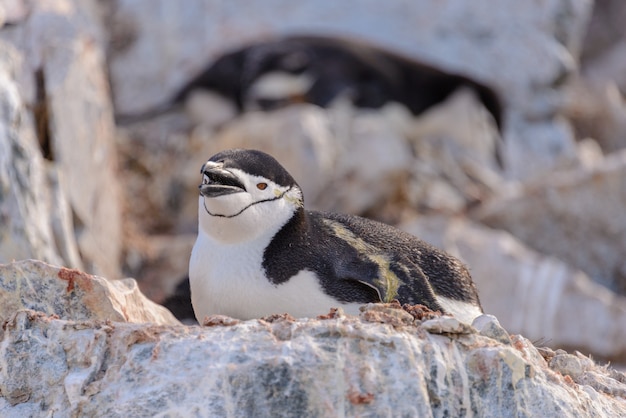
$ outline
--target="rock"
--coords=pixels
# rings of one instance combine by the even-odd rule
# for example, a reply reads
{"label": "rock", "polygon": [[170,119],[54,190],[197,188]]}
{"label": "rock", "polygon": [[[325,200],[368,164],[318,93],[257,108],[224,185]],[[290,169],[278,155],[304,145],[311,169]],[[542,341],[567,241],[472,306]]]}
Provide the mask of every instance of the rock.
{"label": "rock", "polygon": [[556,371],[578,383],[602,392],[614,397],[622,398],[626,398],[626,387],[619,385],[615,385],[615,381],[623,383],[626,383],[626,375],[615,370],[611,370],[608,376],[599,369],[589,357],[584,356],[578,352],[574,354],[562,353],[556,353],[549,361],[549,366]]}
{"label": "rock", "polygon": [[107,416],[114,417],[166,415],[181,416],[354,416],[358,415],[443,416],[477,415],[482,416],[541,416],[548,411],[557,416],[622,416],[626,411],[622,374],[591,364],[584,373],[594,373],[602,384],[588,385],[584,374],[563,376],[558,366],[553,370],[528,340],[518,336],[510,347],[474,333],[448,335],[432,334],[419,325],[408,325],[398,328],[385,323],[367,323],[355,317],[298,320],[278,316],[272,320],[214,323],[209,328],[61,320],[30,311],[20,311],[7,321],[1,334],[0,357],[4,365],[0,371],[0,414],[7,417],[40,415],[51,411],[62,416]]}
{"label": "rock", "polygon": [[139,238],[142,243],[136,243],[137,247],[129,248],[128,255],[137,261],[127,261],[128,268],[139,273],[136,277],[142,292],[150,299],[160,303],[164,300],[166,296],[171,294],[176,284],[174,280],[179,279],[187,275],[191,251],[198,235],[194,234],[160,235],[152,235],[148,237]]}
{"label": "rock", "polygon": [[604,152],[609,153],[626,148],[626,103],[622,94],[614,81],[608,80],[601,82],[592,82],[580,77],[571,83],[566,99],[565,113],[572,122],[579,138],[592,138],[598,142]]}
{"label": "rock", "polygon": [[103,58],[98,50],[84,43],[76,53],[80,58],[75,67],[59,69],[53,71],[68,71],[66,78],[59,84],[49,83],[48,97],[53,127],[52,134],[55,158],[63,175],[62,179],[67,182],[64,187],[78,224],[77,241],[89,270],[114,278],[119,277],[121,245],[121,211],[116,173],[116,158],[114,146],[114,129],[111,105],[109,101]]}
{"label": "rock", "polygon": [[[507,106],[505,158],[510,176],[518,178],[544,173],[563,156],[572,156],[575,149],[572,132],[567,129],[567,123],[554,119],[562,105],[563,81],[577,71],[576,57],[579,53],[587,21],[591,14],[592,3],[586,0],[552,0],[494,4],[487,0],[469,3],[461,0],[450,1],[444,9],[436,0],[415,2],[403,1],[374,9],[352,0],[343,5],[350,14],[340,12],[333,1],[319,1],[304,7],[293,7],[284,0],[275,0],[247,8],[247,14],[240,13],[238,5],[226,3],[216,6],[208,0],[194,2],[183,8],[169,8],[165,1],[123,0],[110,7],[107,26],[112,28],[111,73],[116,109],[120,114],[132,114],[147,110],[168,101],[176,91],[211,62],[228,51],[274,35],[301,33],[339,33],[366,40],[451,71],[487,82],[501,93]],[[379,30],[372,32],[370,22],[374,15]],[[312,29],[309,22],[324,22]],[[255,16],[254,23],[247,19],[251,15]]]}
{"label": "rock", "polygon": [[451,316],[441,316],[443,317],[426,320],[422,324],[423,328],[432,334],[468,334],[476,331],[470,326]]}
{"label": "rock", "polygon": [[22,58],[18,81],[21,98],[26,105],[38,110],[34,113],[39,141],[47,159],[53,161],[58,183],[69,206],[74,223],[73,228],[84,265],[87,270],[114,278],[120,277],[121,233],[121,213],[116,176],[116,158],[114,144],[114,123],[99,23],[95,17],[95,1],[73,2],[65,0],[32,3],[29,18],[1,32],[0,39],[12,44],[20,51]]}
{"label": "rock", "polygon": [[[34,416],[53,412],[63,416],[151,416],[155,415],[260,416],[382,415],[386,414],[452,416],[467,414],[486,416],[515,416],[521,413],[533,416],[549,410],[560,416],[619,416],[626,413],[626,376],[582,356],[536,349],[531,342],[517,335],[506,345],[450,318],[423,311],[421,306],[401,306],[397,303],[366,305],[360,317],[347,316],[338,309],[316,319],[296,319],[284,313],[246,322],[218,315],[205,319],[206,327],[176,325],[167,311],[145,300],[130,280],[109,282],[105,279],[35,261],[24,261],[0,266],[0,302],[4,324],[0,332],[0,413],[4,417]],[[474,323],[497,324],[497,319],[481,316]]]}
{"label": "rock", "polygon": [[134,279],[128,279],[111,281],[76,270],[53,266],[40,261],[27,260],[8,264],[0,264],[0,321],[6,321],[16,310],[31,309],[58,317],[78,321],[93,320],[123,322],[150,322],[156,324],[180,324],[168,310],[148,300],[140,291]]}
{"label": "rock", "polygon": [[507,230],[531,247],[542,253],[552,255],[584,271],[595,280],[626,295],[626,215],[623,209],[626,198],[626,150],[609,155],[596,166],[556,172],[552,176],[527,184],[511,195],[494,198],[474,214],[475,218],[490,226]]}
{"label": "rock", "polygon": [[326,113],[332,122],[333,141],[338,148],[335,165],[331,171],[330,187],[325,187],[315,200],[315,206],[328,210],[357,214],[361,214],[387,200],[403,193],[403,183],[409,176],[413,160],[410,144],[395,122],[406,117],[407,109],[399,105],[386,105],[381,112],[365,109],[358,109],[347,103],[341,103]]}
{"label": "rock", "polygon": [[202,325],[206,327],[221,326],[231,326],[239,324],[241,321],[237,319],[222,315],[213,315],[204,318]]}
{"label": "rock", "polygon": [[407,186],[406,197],[412,207],[416,207],[423,211],[431,211],[439,213],[460,213],[495,194],[503,187],[504,182],[499,166],[501,149],[501,139],[491,117],[470,90],[460,90],[439,105],[433,107],[418,118],[413,118],[406,129],[406,135],[412,146],[416,159],[412,167],[412,175]]}
{"label": "rock", "polygon": [[401,307],[399,303],[369,303],[359,308],[361,312],[359,316],[366,322],[381,323],[386,323],[396,327],[401,327],[407,325],[413,324],[415,319],[412,315]]}
{"label": "rock", "polygon": [[15,24],[21,21],[27,17],[30,10],[30,5],[27,1],[23,0],[5,0],[0,6],[0,29],[5,25]]}
{"label": "rock", "polygon": [[593,361],[589,358],[581,355],[573,355],[565,353],[555,354],[550,360],[550,365],[554,370],[559,372],[564,375],[568,375],[573,379],[579,380],[582,374],[592,368],[594,365]]}
{"label": "rock", "polygon": [[626,70],[625,64],[622,58],[626,47],[626,30],[622,24],[626,16],[626,10],[620,0],[595,0],[593,11],[584,41],[581,59],[582,63],[582,73],[585,78],[593,83],[603,83],[607,81],[614,81],[622,93],[626,93],[626,79],[624,75]]}
{"label": "rock", "polygon": [[[76,230],[78,243],[88,270],[112,278],[120,277],[121,229],[121,212],[116,175],[116,158],[114,144],[114,123],[108,88],[103,51],[88,35],[81,33],[69,40],[72,49],[47,55],[44,66],[45,92],[49,105],[52,145],[55,160],[65,182],[64,188],[78,224]],[[59,42],[59,38],[50,35],[50,43]],[[40,22],[42,28],[51,27],[45,22]]]}
{"label": "rock", "polygon": [[498,320],[495,316],[489,314],[485,314],[478,317],[473,321],[472,326],[478,330],[480,334],[494,339],[504,344],[511,344],[511,339],[508,333],[500,324]]}
{"label": "rock", "polygon": [[182,233],[195,232],[197,227],[197,187],[202,163],[206,161],[209,144],[204,139],[198,140],[193,137],[188,138],[180,132],[189,128],[189,122],[181,112],[169,114],[138,124],[118,130],[117,142],[120,170],[119,175],[125,201],[132,201],[133,205],[127,205],[124,215],[130,221],[127,228],[133,228],[135,233],[165,234],[178,232]]}
{"label": "rock", "polygon": [[193,91],[185,102],[185,108],[187,113],[194,122],[215,129],[234,119],[237,115],[237,110],[231,101],[217,94],[207,91]]}
{"label": "rock", "polygon": [[[61,174],[56,166],[50,162],[46,162],[47,176],[47,186],[49,189],[50,201],[46,210],[50,219],[52,230],[58,253],[63,261],[63,265],[79,269],[85,269],[76,238],[74,226],[73,212],[64,189],[64,183],[61,179]],[[28,256],[15,259],[31,258],[32,254]]]}
{"label": "rock", "polygon": [[30,116],[19,95],[20,88],[14,79],[19,67],[19,52],[0,40],[0,108],[0,225],[0,262],[7,262],[12,260],[34,257],[51,262],[60,263],[62,258],[57,250],[53,232],[50,226],[50,198],[46,181],[46,168],[38,146]]}
{"label": "rock", "polygon": [[[499,164],[499,151],[501,140],[497,129],[490,114],[473,91],[465,88],[455,92],[443,102],[432,107],[418,118],[413,119],[408,134],[418,155],[426,153],[428,149],[436,146],[435,142],[447,142],[450,153],[457,159],[464,159],[463,167],[472,164],[496,170]],[[432,155],[424,155],[425,159]],[[456,123],[449,123],[452,119]]]}
{"label": "rock", "polygon": [[565,114],[573,122],[578,138],[590,137],[597,141],[605,152],[609,153],[626,148],[626,107],[623,96],[626,92],[626,63],[623,58],[626,51],[626,31],[621,23],[626,19],[626,10],[620,0],[595,0],[593,10],[584,41],[580,60],[581,74],[573,80],[566,96]]}
{"label": "rock", "polygon": [[[616,295],[604,287],[591,281],[585,274],[554,258],[538,254],[526,247],[507,232],[494,230],[462,219],[448,219],[433,216],[420,218],[400,225],[403,229],[460,258],[468,265],[479,292],[481,302],[486,313],[495,315],[505,329],[511,333],[519,333],[531,339],[552,346],[579,350],[600,358],[619,363],[626,361],[626,336],[623,331],[623,325],[626,321],[626,297]],[[480,330],[485,326],[475,324]],[[496,335],[490,336],[501,341]]]}

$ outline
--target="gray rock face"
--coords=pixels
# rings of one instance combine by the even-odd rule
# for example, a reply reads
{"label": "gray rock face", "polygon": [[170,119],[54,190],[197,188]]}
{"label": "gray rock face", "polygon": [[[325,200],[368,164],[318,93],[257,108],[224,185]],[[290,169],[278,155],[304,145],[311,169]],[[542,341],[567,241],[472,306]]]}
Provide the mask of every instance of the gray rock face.
{"label": "gray rock face", "polygon": [[495,198],[476,213],[476,219],[493,227],[507,230],[533,248],[541,252],[555,256],[584,271],[596,280],[626,295],[626,214],[623,209],[626,201],[626,151],[621,151],[610,155],[594,166],[562,171],[546,179],[528,184],[513,195]]}
{"label": "gray rock face", "polygon": [[0,6],[0,28],[7,24],[14,24],[24,19],[28,14],[30,10],[30,5],[27,1],[23,0],[5,0]]}
{"label": "gray rock face", "polygon": [[519,333],[535,341],[539,341],[556,348],[573,348],[621,363],[626,361],[626,334],[623,329],[626,322],[626,297],[615,295],[604,287],[594,282],[584,273],[557,259],[534,252],[508,233],[491,229],[462,219],[450,220],[440,217],[423,218],[402,224],[402,228],[457,256],[470,266],[472,277],[476,283],[485,312],[495,315],[506,329],[513,333]]}
{"label": "gray rock face", "polygon": [[64,416],[105,416],[109,417],[170,416],[373,416],[512,416],[611,417],[626,414],[624,374],[596,366],[589,359],[537,349],[526,339],[513,335],[511,344],[503,344],[474,330],[433,332],[428,329],[450,329],[443,318],[390,324],[374,314],[375,322],[355,317],[345,317],[336,312],[325,319],[295,319],[284,316],[209,327],[172,327],[136,324],[74,321],[56,319],[31,311],[20,311],[7,321],[0,335],[0,357],[3,361],[0,371],[0,411],[4,417],[30,416],[53,413]]}
{"label": "gray rock face", "polygon": [[[27,255],[56,262],[60,257],[67,264],[115,278],[120,277],[121,233],[121,211],[115,177],[116,163],[113,115],[106,75],[102,42],[93,2],[70,2],[63,0],[53,0],[33,4],[28,17],[14,26],[2,29],[0,40],[11,44],[19,51],[16,59],[15,80],[18,87],[13,94],[13,109],[2,122],[14,127],[16,114],[25,114],[28,109],[34,109],[35,118],[21,117],[18,123],[30,126],[31,132],[35,132],[47,159],[51,161],[51,185],[41,180],[36,188],[39,210],[49,212],[53,216],[29,217],[29,222],[54,222],[48,218],[57,216],[57,224],[53,232],[61,235],[55,238],[61,247],[57,258],[45,257],[35,252]],[[35,162],[33,171],[41,170],[41,151],[37,150],[36,142],[31,142],[32,146],[28,149],[28,158]],[[51,203],[43,202],[41,190],[51,188]],[[80,251],[82,265],[76,265],[77,247]],[[29,187],[28,178],[13,179]],[[28,140],[19,138],[21,147],[21,143]],[[49,251],[54,245],[47,245]],[[5,261],[11,258],[0,258]]]}
{"label": "gray rock face", "polygon": [[61,261],[54,239],[54,235],[49,223],[50,217],[50,196],[47,189],[45,164],[40,154],[29,114],[26,110],[19,94],[19,87],[15,80],[19,59],[19,53],[0,40],[0,61],[5,65],[0,65],[0,224],[0,263],[14,259],[37,258],[57,263]]}
{"label": "gray rock face", "polygon": [[621,24],[626,18],[626,10],[620,0],[596,0],[583,47],[582,62],[582,70],[586,78],[595,84],[613,80],[622,92],[626,92],[626,78],[625,74],[626,64],[623,59],[626,48],[626,28]]}
{"label": "gray rock face", "polygon": [[[185,272],[196,223],[198,168],[213,152],[236,145],[266,149],[281,160],[303,185],[309,206],[363,214],[394,221],[421,211],[465,215],[468,209],[496,197],[476,218],[514,233],[532,248],[561,260],[534,253],[508,234],[471,226],[437,230],[434,240],[445,238],[444,248],[466,259],[479,285],[484,305],[507,329],[566,348],[575,348],[612,361],[626,360],[623,299],[588,281],[588,275],[617,289],[624,289],[623,154],[605,158],[586,143],[576,148],[568,120],[555,118],[563,106],[564,80],[576,72],[578,51],[591,4],[588,0],[532,0],[524,2],[448,1],[444,7],[437,1],[378,3],[347,0],[340,7],[327,0],[295,6],[283,0],[255,4],[193,0],[177,6],[163,0],[110,2],[49,0],[39,2],[11,0],[0,3],[0,263],[29,257],[118,278],[121,263],[132,266],[149,296],[159,300]],[[190,104],[203,124],[192,127],[183,112],[164,115],[145,124],[124,127],[117,141],[124,165],[119,179],[113,143],[114,130],[102,41],[110,36],[112,95],[121,114],[159,105],[204,65],[228,49],[272,35],[298,32],[353,35],[493,85],[507,104],[504,157],[509,178],[539,177],[515,196],[497,196],[508,188],[493,165],[494,130],[484,126],[480,108],[457,96],[413,120],[394,106],[371,112],[339,107],[323,110],[307,106],[235,117],[233,106],[210,96]],[[570,101],[597,109],[586,120],[601,127],[587,131],[605,137],[600,143],[606,152],[624,148],[624,98],[614,89],[607,89],[597,104],[581,94]],[[28,276],[46,274],[53,283],[37,283],[24,278],[11,285],[25,291],[31,286],[56,296],[55,303],[33,302],[28,292],[3,300],[8,310],[28,307],[63,316],[59,306],[85,296],[80,285],[68,292],[69,283],[58,278],[60,271],[30,266]],[[99,284],[98,300],[113,291],[117,302],[83,310],[77,306],[67,320],[128,319],[122,308],[126,290],[134,294],[133,283]],[[621,40],[588,64],[586,74],[601,79],[621,77]],[[126,189],[127,236],[141,229],[154,234],[127,251],[123,261],[118,183]],[[495,320],[480,324],[481,335],[506,344],[512,339]],[[587,362],[564,357],[551,366],[581,377],[587,371]],[[461,332],[453,321],[436,321],[419,329],[425,332]],[[70,406],[87,395],[79,378],[69,378]],[[550,178],[548,169],[562,162],[581,166]],[[98,25],[96,4],[111,12],[104,28]],[[12,403],[38,391],[22,392],[6,387]],[[97,380],[100,362],[86,373],[86,381]],[[356,395],[355,402],[367,402],[370,395]],[[586,377],[598,386],[605,377]],[[140,320],[161,321],[138,313]]]}
{"label": "gray rock face", "polygon": [[[210,62],[226,51],[274,35],[293,33],[340,33],[365,39],[450,70],[468,75],[487,82],[501,92],[508,109],[506,120],[507,158],[510,174],[516,177],[539,175],[563,157],[572,158],[575,153],[573,137],[567,123],[553,120],[561,105],[563,81],[577,69],[576,60],[587,21],[591,12],[591,2],[586,0],[505,2],[454,0],[442,7],[437,0],[403,1],[375,6],[349,0],[338,9],[334,1],[316,1],[301,7],[292,7],[290,1],[274,0],[257,5],[245,4],[246,14],[240,13],[242,6],[239,2],[223,3],[202,0],[186,3],[184,7],[173,6],[167,1],[119,1],[112,9],[109,26],[113,28],[114,49],[111,59],[111,73],[116,109],[121,114],[141,112],[165,102],[188,80]],[[373,18],[378,30],[371,30]],[[150,62],[150,67],[136,64]]]}
{"label": "gray rock face", "polygon": [[157,324],[180,324],[167,309],[148,300],[139,290],[134,279],[129,279],[110,281],[101,277],[90,275],[78,270],[54,266],[38,261],[26,260],[7,264],[0,264],[0,321],[4,321],[16,311],[23,309],[32,309],[50,315],[73,320],[92,320],[126,322],[149,322]]}

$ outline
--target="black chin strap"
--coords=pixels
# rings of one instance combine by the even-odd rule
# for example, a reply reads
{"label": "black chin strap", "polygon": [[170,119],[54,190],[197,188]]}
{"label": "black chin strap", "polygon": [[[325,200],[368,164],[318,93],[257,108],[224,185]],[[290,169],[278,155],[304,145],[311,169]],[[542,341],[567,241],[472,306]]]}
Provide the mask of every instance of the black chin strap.
{"label": "black chin strap", "polygon": [[261,200],[259,201],[253,202],[243,208],[238,212],[234,214],[230,215],[217,214],[210,212],[206,206],[206,202],[203,198],[203,205],[206,211],[210,216],[226,218],[231,218],[235,217],[239,215],[249,208],[257,204],[274,201],[283,198],[285,194],[291,190],[293,186],[291,186],[279,195],[273,198]]}

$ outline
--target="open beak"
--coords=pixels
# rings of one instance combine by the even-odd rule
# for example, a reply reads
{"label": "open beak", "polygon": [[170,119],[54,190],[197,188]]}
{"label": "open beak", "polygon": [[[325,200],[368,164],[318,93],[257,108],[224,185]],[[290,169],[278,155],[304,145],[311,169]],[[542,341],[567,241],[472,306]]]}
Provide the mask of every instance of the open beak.
{"label": "open beak", "polygon": [[206,178],[204,178],[203,183],[199,186],[200,194],[205,197],[215,197],[247,191],[244,186],[234,174],[219,167],[203,167],[202,174],[208,178],[208,182],[206,182]]}

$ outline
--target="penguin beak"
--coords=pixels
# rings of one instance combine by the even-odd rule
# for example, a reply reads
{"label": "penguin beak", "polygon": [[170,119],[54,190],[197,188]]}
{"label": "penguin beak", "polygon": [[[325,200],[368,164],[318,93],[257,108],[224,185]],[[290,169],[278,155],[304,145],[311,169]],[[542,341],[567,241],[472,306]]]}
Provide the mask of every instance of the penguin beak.
{"label": "penguin beak", "polygon": [[242,192],[246,191],[245,187],[237,177],[233,173],[218,167],[213,167],[211,168],[207,168],[202,171],[203,177],[203,183],[199,185],[200,195],[207,197],[215,197]]}

